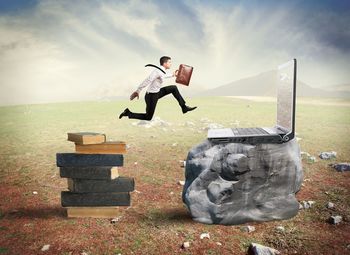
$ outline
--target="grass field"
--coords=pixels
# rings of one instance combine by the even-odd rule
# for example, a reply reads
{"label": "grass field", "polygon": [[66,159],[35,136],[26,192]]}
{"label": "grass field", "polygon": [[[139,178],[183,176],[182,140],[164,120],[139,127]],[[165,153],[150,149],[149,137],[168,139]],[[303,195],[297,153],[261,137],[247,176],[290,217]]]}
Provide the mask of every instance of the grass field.
{"label": "grass field", "polygon": [[[318,159],[316,163],[303,162],[304,182],[301,190],[297,194],[297,200],[312,200],[317,201],[312,208],[300,211],[296,217],[288,220],[248,224],[256,227],[256,231],[249,233],[240,232],[240,226],[203,225],[192,220],[181,200],[182,186],[177,182],[184,179],[184,170],[178,161],[185,159],[190,148],[207,138],[203,117],[227,127],[237,125],[241,127],[260,126],[272,126],[275,121],[275,103],[270,101],[212,97],[187,99],[188,105],[199,108],[184,115],[174,98],[167,96],[159,101],[154,115],[171,124],[167,126],[155,126],[148,128],[132,124],[139,121],[126,118],[118,119],[118,115],[126,107],[135,112],[144,112],[145,105],[143,95],[138,101],[80,102],[0,107],[0,254],[42,254],[41,248],[47,244],[51,245],[46,254],[144,254],[245,254],[251,241],[276,248],[284,254],[350,254],[350,209],[350,172],[340,173],[329,167],[330,162],[350,162],[350,101],[330,99],[312,99],[312,104],[303,98],[297,106],[296,131],[302,151],[306,151]],[[121,175],[134,177],[136,191],[131,193],[131,207],[120,207],[120,220],[112,225],[108,219],[78,219],[66,218],[64,209],[60,206],[60,191],[67,188],[66,179],[60,178],[55,160],[56,152],[74,152],[74,144],[67,141],[67,132],[90,131],[105,133],[108,140],[123,140],[130,146],[124,158],[124,167],[119,170]],[[329,161],[319,159],[318,154],[323,151],[337,151],[337,159]],[[328,216],[337,214],[343,216],[343,221],[337,226],[327,223]],[[199,235],[204,232],[210,232],[210,239],[200,240]],[[284,225],[286,232],[282,233],[275,232],[275,226]],[[184,241],[190,241],[190,246],[187,250],[180,249]],[[333,210],[324,207],[328,201],[336,203]]]}

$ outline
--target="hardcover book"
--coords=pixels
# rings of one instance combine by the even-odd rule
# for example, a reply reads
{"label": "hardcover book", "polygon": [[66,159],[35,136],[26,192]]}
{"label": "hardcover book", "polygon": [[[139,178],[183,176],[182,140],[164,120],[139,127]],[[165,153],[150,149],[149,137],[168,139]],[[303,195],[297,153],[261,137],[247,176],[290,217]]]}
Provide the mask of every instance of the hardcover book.
{"label": "hardcover book", "polygon": [[106,135],[104,134],[92,132],[79,132],[75,133],[68,133],[67,132],[68,136],[67,140],[70,141],[74,142],[77,144],[91,144],[102,143],[106,141]]}
{"label": "hardcover book", "polygon": [[107,141],[109,142],[105,142],[96,144],[75,144],[75,149],[77,153],[94,154],[125,154],[126,152],[126,143],[122,141]]}

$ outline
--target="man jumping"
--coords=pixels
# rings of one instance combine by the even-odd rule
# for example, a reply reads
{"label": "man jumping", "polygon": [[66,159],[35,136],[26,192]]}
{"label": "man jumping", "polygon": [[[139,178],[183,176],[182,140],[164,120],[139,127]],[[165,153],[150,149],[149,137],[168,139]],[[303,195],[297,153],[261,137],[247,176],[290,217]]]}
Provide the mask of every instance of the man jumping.
{"label": "man jumping", "polygon": [[154,114],[157,102],[161,98],[166,95],[172,93],[178,102],[182,109],[183,113],[196,109],[198,107],[190,107],[186,106],[186,102],[181,95],[176,85],[172,85],[161,87],[162,83],[165,78],[169,78],[177,76],[177,70],[171,74],[166,74],[165,70],[170,69],[171,65],[171,58],[167,56],[160,57],[161,70],[155,68],[151,73],[138,87],[136,91],[131,94],[130,100],[133,100],[136,96],[139,100],[139,94],[143,88],[149,85],[146,92],[145,96],[146,108],[146,113],[137,113],[131,112],[127,107],[119,116],[120,120],[123,116],[127,116],[132,119],[151,120]]}

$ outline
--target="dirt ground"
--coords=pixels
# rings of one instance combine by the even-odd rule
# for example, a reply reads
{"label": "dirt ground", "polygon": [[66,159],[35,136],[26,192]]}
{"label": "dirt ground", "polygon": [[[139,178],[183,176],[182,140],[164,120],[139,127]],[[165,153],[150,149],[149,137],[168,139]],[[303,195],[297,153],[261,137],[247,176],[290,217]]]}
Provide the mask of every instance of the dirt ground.
{"label": "dirt ground", "polygon": [[[274,105],[269,102],[253,102],[245,100],[216,98],[212,99],[192,99],[190,105],[199,105],[198,111],[183,116],[173,99],[161,102],[156,116],[172,124],[155,126],[148,128],[136,125],[137,120],[117,119],[116,115],[126,107],[128,102],[76,103],[6,107],[0,108],[0,132],[2,141],[0,159],[0,254],[191,254],[246,254],[251,241],[275,248],[283,254],[350,254],[350,172],[338,172],[329,166],[330,162],[350,162],[348,131],[350,127],[349,106],[335,105],[326,108],[308,104],[300,105],[297,117],[297,131],[302,151],[307,151],[318,159],[314,164],[303,159],[304,180],[302,188],[296,195],[298,200],[312,200],[316,202],[311,208],[300,210],[296,217],[286,220],[257,223],[253,222],[235,226],[207,225],[193,221],[181,200],[182,186],[177,182],[184,179],[184,168],[180,168],[180,161],[185,159],[190,148],[206,138],[205,122],[201,117],[206,116],[213,122],[229,126],[239,119],[241,127],[253,124],[265,126],[274,121],[274,115],[269,113]],[[60,203],[60,192],[67,189],[67,180],[60,177],[54,158],[57,152],[74,152],[74,145],[66,140],[66,133],[74,131],[92,131],[106,133],[108,140],[124,140],[129,147],[124,157],[124,166],[120,168],[120,175],[135,178],[135,190],[131,194],[131,207],[119,207],[120,217],[116,223],[111,223],[110,219],[76,218],[67,218],[65,210]],[[225,107],[235,103],[235,108],[220,117],[206,105]],[[337,151],[337,160],[321,160],[317,155],[322,151]],[[326,221],[332,215],[341,215],[344,219],[339,225],[332,225]],[[250,233],[242,232],[239,228],[245,225],[255,226],[256,230]],[[143,102],[139,102],[133,107],[142,111],[144,107]],[[190,241],[190,247],[186,249],[180,248],[184,241]],[[210,233],[210,239],[200,239],[201,233]],[[286,227],[283,233],[276,231],[277,225]],[[326,207],[327,202],[333,202],[335,206],[332,210]],[[257,116],[253,121],[244,121],[248,116]],[[50,245],[48,251],[41,251],[44,245]],[[334,135],[328,138],[329,131]]]}

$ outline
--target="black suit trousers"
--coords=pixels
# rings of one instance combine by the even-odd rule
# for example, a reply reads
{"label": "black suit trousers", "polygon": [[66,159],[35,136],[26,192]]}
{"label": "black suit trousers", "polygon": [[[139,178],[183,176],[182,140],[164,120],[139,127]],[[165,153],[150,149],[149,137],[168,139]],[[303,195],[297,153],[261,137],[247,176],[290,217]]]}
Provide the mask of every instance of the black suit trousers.
{"label": "black suit trousers", "polygon": [[159,92],[154,93],[150,93],[146,92],[145,95],[146,109],[146,113],[138,113],[130,112],[128,116],[131,120],[132,119],[151,120],[154,114],[158,99],[162,98],[162,97],[171,93],[176,99],[181,107],[185,106],[186,102],[185,101],[181,95],[176,85],[170,85],[168,86],[162,87],[159,91]]}

